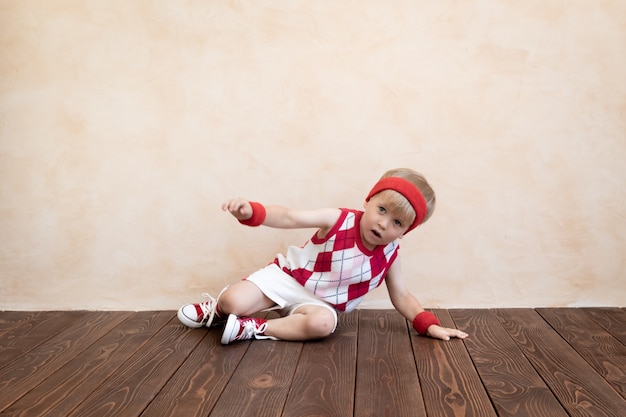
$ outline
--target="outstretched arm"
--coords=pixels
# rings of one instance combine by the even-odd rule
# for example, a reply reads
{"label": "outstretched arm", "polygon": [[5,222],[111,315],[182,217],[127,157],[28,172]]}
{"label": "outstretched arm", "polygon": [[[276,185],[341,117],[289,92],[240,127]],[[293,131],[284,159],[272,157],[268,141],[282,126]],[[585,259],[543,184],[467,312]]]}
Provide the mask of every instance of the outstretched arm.
{"label": "outstretched arm", "polygon": [[[313,210],[298,210],[276,205],[264,206],[266,214],[262,224],[269,227],[286,229],[295,228],[318,228],[322,230],[328,230],[335,224],[341,212],[338,208],[329,208]],[[249,220],[253,215],[253,207],[248,200],[238,198],[229,200],[222,205],[222,210],[230,212],[236,218],[241,221]]]}
{"label": "outstretched arm", "polygon": [[[417,315],[425,311],[416,297],[408,291],[403,280],[402,281],[400,272],[401,268],[399,255],[390,268],[385,279],[388,290],[392,303],[399,313],[412,322]],[[457,329],[446,328],[436,324],[431,324],[426,331],[426,335],[436,339],[448,340],[453,337],[462,338],[466,338],[468,334]]]}

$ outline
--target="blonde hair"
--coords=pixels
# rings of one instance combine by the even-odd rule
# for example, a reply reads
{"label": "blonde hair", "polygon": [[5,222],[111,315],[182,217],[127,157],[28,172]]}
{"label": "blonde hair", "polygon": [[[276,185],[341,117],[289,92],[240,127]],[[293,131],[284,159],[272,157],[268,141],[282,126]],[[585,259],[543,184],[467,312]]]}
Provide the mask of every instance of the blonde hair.
{"label": "blonde hair", "polygon": [[[434,210],[436,202],[436,198],[435,193],[423,175],[409,168],[397,168],[385,172],[381,178],[394,177],[398,177],[407,180],[417,187],[426,201],[427,207],[427,212],[422,223],[426,222],[431,216]],[[399,211],[411,224],[416,216],[415,211],[408,200],[401,194],[393,190],[384,190],[379,193],[380,197],[384,198],[394,209]]]}

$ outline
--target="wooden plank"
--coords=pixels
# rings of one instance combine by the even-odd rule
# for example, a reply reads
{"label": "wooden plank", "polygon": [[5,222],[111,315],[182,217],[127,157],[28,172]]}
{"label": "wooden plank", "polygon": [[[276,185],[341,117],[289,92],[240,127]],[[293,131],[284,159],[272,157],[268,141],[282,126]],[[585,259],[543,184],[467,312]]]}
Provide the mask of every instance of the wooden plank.
{"label": "wooden plank", "polygon": [[583,308],[582,310],[592,318],[597,323],[610,333],[622,343],[626,346],[626,311],[624,308]]}
{"label": "wooden plank", "polygon": [[128,317],[94,344],[77,356],[3,412],[0,416],[23,417],[50,416],[65,416],[88,397],[100,384],[118,370],[121,365],[140,348],[160,329],[171,319],[172,312],[144,312],[132,313],[118,312],[120,318]]}
{"label": "wooden plank", "polygon": [[3,410],[9,406],[52,374],[63,367],[74,357],[99,339],[118,323],[115,312],[84,313],[79,316],[67,313],[67,316],[73,318],[82,317],[82,320],[74,320],[71,326],[6,366],[0,372],[0,389],[3,395],[0,399],[0,410]]}
{"label": "wooden plank", "polygon": [[0,339],[0,368],[12,363],[15,359],[27,353],[68,327],[76,320],[80,319],[86,315],[86,312],[71,312],[48,311],[44,312],[37,312],[29,314],[25,318],[23,322],[19,321],[19,326],[7,326],[4,333]]}
{"label": "wooden plank", "polygon": [[41,316],[46,314],[50,314],[52,312],[24,311],[0,311],[0,336],[10,331],[19,327],[24,327],[26,323],[31,322],[35,320],[37,316]]}
{"label": "wooden plank", "polygon": [[407,322],[396,310],[362,310],[360,314],[358,344],[359,348],[357,354],[358,359],[355,400],[355,416],[372,417],[391,416],[395,417],[412,416],[418,417],[427,416],[421,392],[415,361],[412,355],[406,355],[412,349]]}
{"label": "wooden plank", "polygon": [[207,416],[213,408],[250,345],[250,342],[237,343],[230,346],[223,346],[220,341],[223,329],[200,329],[194,331],[198,332],[202,331],[207,334],[141,415],[148,417]]}
{"label": "wooden plank", "polygon": [[[100,386],[76,408],[69,413],[67,417],[111,416],[120,417],[134,417],[139,416],[176,370],[205,335],[206,333],[187,328],[180,323],[177,318],[173,317],[170,321],[145,344],[145,348],[139,351],[120,366],[121,371],[117,372]],[[175,316],[173,312],[169,312],[170,316]]]}
{"label": "wooden plank", "polygon": [[626,402],[607,382],[550,327],[536,311],[527,309],[498,309],[493,311],[503,326],[514,340],[571,416],[610,416],[615,417],[626,416]]}
{"label": "wooden plank", "polygon": [[235,416],[275,417],[281,414],[287,397],[302,348],[304,343],[267,340],[252,340],[252,345],[247,351],[210,415],[214,417]]}
{"label": "wooden plank", "polygon": [[304,344],[300,358],[282,416],[287,417],[322,416],[335,416],[340,417],[353,415],[354,399],[354,385],[356,370],[357,333],[359,313],[357,311],[349,314],[340,315],[338,326],[334,334],[320,342],[310,341]]}
{"label": "wooden plank", "polygon": [[536,310],[572,347],[592,367],[617,391],[626,399],[626,346],[601,327],[582,310],[574,308],[542,308]]}
{"label": "wooden plank", "polygon": [[[411,338],[426,409],[429,417],[450,416],[479,417],[495,417],[496,413],[462,340],[456,339],[444,341],[421,336],[411,330]],[[438,317],[444,327],[455,327],[454,323],[446,310],[437,309],[433,311]]]}
{"label": "wooden plank", "polygon": [[499,416],[536,416],[567,417],[568,415],[530,363],[502,326],[494,314],[490,310],[464,309],[449,311],[457,327],[471,335],[464,341],[467,349]]}

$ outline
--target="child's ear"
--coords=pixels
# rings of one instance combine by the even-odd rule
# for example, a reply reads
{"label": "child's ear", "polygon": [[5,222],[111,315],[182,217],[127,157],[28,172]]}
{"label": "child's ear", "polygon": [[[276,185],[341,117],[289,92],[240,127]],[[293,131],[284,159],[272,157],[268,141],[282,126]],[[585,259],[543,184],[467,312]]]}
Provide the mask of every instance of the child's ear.
{"label": "child's ear", "polygon": [[363,204],[363,207],[364,209],[367,208],[368,202],[366,199]]}

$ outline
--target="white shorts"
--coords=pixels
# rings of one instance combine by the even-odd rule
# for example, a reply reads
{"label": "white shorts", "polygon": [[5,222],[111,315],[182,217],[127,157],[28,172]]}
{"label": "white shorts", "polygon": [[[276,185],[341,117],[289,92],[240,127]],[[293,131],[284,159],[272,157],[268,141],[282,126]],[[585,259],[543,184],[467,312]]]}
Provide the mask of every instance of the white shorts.
{"label": "white shorts", "polygon": [[253,283],[260,289],[263,294],[276,303],[278,313],[283,317],[293,314],[295,310],[303,306],[312,305],[326,308],[333,313],[334,321],[333,333],[337,327],[338,317],[336,310],[329,304],[309,292],[299,283],[292,277],[286,273],[276,264],[271,264],[253,273],[244,279]]}

